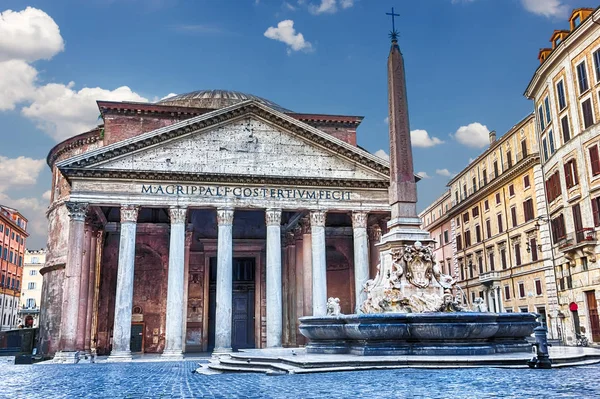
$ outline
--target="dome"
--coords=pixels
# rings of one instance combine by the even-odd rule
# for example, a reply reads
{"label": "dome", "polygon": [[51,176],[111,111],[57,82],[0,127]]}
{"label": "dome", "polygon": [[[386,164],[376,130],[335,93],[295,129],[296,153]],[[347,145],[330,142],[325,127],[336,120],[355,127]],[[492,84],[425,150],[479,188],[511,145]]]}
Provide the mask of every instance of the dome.
{"label": "dome", "polygon": [[254,100],[278,111],[283,112],[292,112],[275,103],[266,99],[250,94],[235,91],[223,90],[201,90],[174,96],[158,101],[157,104],[164,105],[168,105],[184,107],[191,107],[213,109],[218,109],[230,106],[248,100]]}

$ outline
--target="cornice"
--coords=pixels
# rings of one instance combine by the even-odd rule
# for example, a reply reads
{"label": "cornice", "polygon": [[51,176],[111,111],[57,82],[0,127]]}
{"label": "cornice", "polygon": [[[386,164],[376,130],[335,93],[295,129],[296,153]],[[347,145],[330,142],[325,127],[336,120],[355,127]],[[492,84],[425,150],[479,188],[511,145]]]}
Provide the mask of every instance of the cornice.
{"label": "cornice", "polygon": [[254,115],[333,151],[340,155],[380,173],[384,176],[389,176],[389,167],[387,163],[370,154],[365,151],[361,150],[311,126],[279,112],[275,111],[253,101],[249,101],[215,111],[137,136],[133,139],[127,140],[109,145],[97,150],[61,162],[57,165],[63,172],[67,169],[79,169],[112,159],[119,156],[170,140],[184,135],[202,130],[249,115]]}
{"label": "cornice", "polygon": [[101,128],[96,128],[92,130],[73,137],[62,142],[58,144],[54,147],[49,152],[46,160],[49,167],[51,168],[56,160],[63,154],[68,151],[82,146],[88,144],[92,144],[102,139],[101,134]]}
{"label": "cornice", "polygon": [[224,183],[270,185],[319,186],[347,188],[387,189],[390,181],[384,180],[357,180],[312,178],[298,177],[281,177],[261,175],[211,174],[180,172],[117,170],[73,168],[62,168],[63,174],[69,178],[88,179],[95,179],[155,181],[164,181],[210,183]]}
{"label": "cornice", "polygon": [[502,173],[499,177],[495,178],[482,188],[478,190],[473,194],[449,209],[447,214],[453,217],[460,213],[492,192],[501,187],[509,180],[515,177],[526,169],[534,165],[540,161],[539,153],[532,153],[523,159],[507,171]]}

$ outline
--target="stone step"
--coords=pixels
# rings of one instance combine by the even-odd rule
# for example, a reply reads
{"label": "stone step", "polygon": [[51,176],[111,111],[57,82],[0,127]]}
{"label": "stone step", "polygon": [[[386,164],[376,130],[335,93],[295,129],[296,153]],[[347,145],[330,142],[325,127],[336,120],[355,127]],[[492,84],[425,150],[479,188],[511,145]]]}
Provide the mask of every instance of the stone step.
{"label": "stone step", "polygon": [[258,362],[252,361],[235,359],[234,357],[228,359],[226,358],[220,360],[219,364],[230,367],[235,367],[241,369],[247,368],[248,369],[269,369],[275,372],[281,372],[285,373],[294,374],[299,368],[294,366],[283,363],[279,360]]}
{"label": "stone step", "polygon": [[208,367],[213,370],[224,372],[252,373],[260,373],[272,375],[281,374],[286,374],[282,371],[277,372],[270,368],[266,367],[244,367],[228,366],[221,363],[219,364],[210,364]]}

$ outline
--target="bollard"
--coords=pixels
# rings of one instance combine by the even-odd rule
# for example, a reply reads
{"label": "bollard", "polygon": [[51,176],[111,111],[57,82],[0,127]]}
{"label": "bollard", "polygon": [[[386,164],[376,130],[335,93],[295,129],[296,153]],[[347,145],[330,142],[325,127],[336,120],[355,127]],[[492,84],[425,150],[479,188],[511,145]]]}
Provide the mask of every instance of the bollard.
{"label": "bollard", "polygon": [[551,369],[551,362],[549,355],[548,347],[550,346],[547,341],[547,330],[544,326],[539,326],[534,329],[534,333],[536,341],[533,345],[536,349],[536,356],[527,362],[527,363],[530,368]]}

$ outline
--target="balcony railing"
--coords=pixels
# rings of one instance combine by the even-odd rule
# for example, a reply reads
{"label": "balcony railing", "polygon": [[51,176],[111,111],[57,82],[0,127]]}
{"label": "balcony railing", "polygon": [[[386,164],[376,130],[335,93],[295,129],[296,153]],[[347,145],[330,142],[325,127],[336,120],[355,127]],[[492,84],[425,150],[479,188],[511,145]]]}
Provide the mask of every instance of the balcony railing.
{"label": "balcony railing", "polygon": [[558,241],[558,245],[559,249],[564,251],[577,247],[588,244],[595,245],[597,241],[596,234],[594,228],[585,228],[576,232],[572,232],[567,234],[562,238]]}
{"label": "balcony railing", "polygon": [[488,283],[489,284],[500,281],[501,280],[500,273],[501,272],[495,271],[491,271],[489,272],[483,273],[479,275],[479,279],[480,283],[484,284]]}

